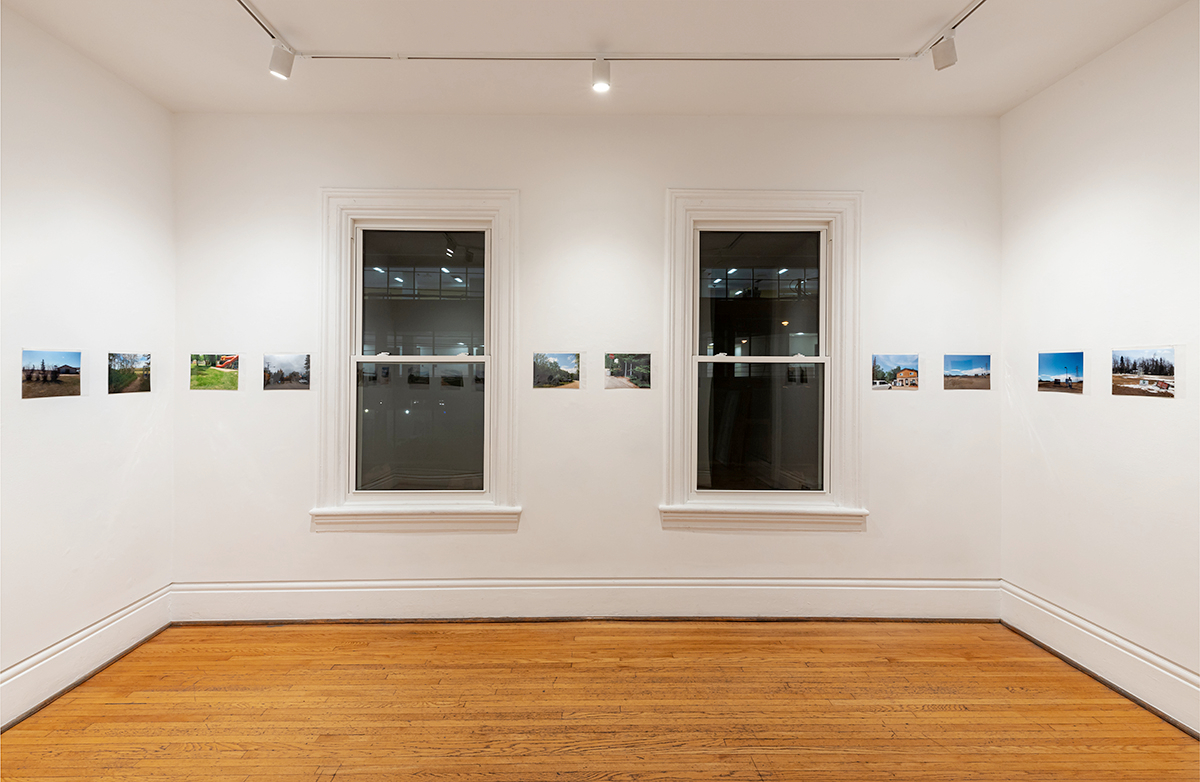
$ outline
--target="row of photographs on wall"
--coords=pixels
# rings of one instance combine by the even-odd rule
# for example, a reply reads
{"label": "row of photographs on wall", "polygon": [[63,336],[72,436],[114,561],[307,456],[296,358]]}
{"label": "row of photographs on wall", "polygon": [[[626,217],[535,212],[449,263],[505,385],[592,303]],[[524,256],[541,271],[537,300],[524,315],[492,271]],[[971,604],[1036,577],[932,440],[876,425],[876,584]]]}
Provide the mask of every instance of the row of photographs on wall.
{"label": "row of photographs on wall", "polygon": [[[1111,391],[1112,395],[1170,398],[1175,397],[1175,364],[1173,347],[1112,350],[1112,380]],[[1037,391],[1042,392],[1080,394],[1084,392],[1084,355],[1082,351],[1038,353]],[[919,363],[917,354],[873,354],[872,359],[872,390],[917,390],[919,386]],[[990,390],[990,355],[946,354],[943,358],[943,388],[947,390]]]}
{"label": "row of photographs on wall", "polygon": [[[586,353],[535,353],[533,357],[533,389],[584,389],[587,380],[584,361]],[[651,389],[651,355],[647,353],[605,353],[604,358],[604,389]]]}
{"label": "row of photographs on wall", "polygon": [[[22,350],[22,399],[81,395],[82,351],[58,351]],[[191,354],[189,388],[196,390],[237,390],[239,386],[239,354]],[[108,353],[108,394],[151,392],[151,354],[131,353]],[[311,359],[309,354],[268,354],[263,357],[263,390],[304,390],[309,388]]]}

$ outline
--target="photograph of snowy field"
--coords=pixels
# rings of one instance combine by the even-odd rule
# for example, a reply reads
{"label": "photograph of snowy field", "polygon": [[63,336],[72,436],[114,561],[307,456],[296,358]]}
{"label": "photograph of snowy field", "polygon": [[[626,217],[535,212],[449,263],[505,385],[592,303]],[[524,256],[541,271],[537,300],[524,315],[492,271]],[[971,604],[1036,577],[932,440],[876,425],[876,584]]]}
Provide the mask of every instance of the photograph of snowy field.
{"label": "photograph of snowy field", "polygon": [[975,389],[980,390],[990,390],[990,355],[968,355],[946,354],[944,358],[944,389],[949,390]]}
{"label": "photograph of snowy field", "polygon": [[1070,393],[1083,394],[1083,352],[1039,353],[1038,370],[1038,391]]}
{"label": "photograph of snowy field", "polygon": [[1112,395],[1152,396],[1162,398],[1174,398],[1175,392],[1174,347],[1159,347],[1142,349],[1116,350],[1112,351]]}

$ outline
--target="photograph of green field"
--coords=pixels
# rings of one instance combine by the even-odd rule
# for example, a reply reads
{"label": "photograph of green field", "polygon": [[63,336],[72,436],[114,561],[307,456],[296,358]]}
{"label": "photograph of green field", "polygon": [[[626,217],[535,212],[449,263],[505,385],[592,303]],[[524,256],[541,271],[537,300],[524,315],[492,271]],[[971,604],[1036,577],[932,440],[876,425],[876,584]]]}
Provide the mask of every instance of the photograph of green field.
{"label": "photograph of green field", "polygon": [[238,390],[238,354],[191,354],[190,381],[190,390]]}
{"label": "photograph of green field", "polygon": [[40,398],[81,395],[81,352],[22,350],[22,398]]}
{"label": "photograph of green field", "polygon": [[120,393],[149,392],[151,388],[151,377],[150,354],[109,353],[108,358],[108,393],[113,394]]}

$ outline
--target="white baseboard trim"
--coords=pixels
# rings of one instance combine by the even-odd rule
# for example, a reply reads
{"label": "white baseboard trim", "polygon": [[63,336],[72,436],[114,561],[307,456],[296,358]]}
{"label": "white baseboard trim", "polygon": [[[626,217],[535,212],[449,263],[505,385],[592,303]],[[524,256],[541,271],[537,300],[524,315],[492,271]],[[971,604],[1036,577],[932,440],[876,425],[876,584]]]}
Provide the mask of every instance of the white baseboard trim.
{"label": "white baseboard trim", "polygon": [[159,631],[170,623],[170,584],[90,625],[68,637],[0,671],[0,725],[7,727],[41,705],[78,683]]}
{"label": "white baseboard trim", "polygon": [[1014,584],[1000,581],[1000,617],[1003,622],[1025,634],[1082,668],[1158,711],[1195,733],[1200,729],[1200,674],[1180,665]]}
{"label": "white baseboard trim", "polygon": [[942,618],[996,619],[998,612],[996,579],[817,579],[723,578],[701,579],[667,578],[551,578],[543,579],[448,579],[379,581],[176,583],[171,599],[174,621],[301,619],[450,618],[668,616]]}

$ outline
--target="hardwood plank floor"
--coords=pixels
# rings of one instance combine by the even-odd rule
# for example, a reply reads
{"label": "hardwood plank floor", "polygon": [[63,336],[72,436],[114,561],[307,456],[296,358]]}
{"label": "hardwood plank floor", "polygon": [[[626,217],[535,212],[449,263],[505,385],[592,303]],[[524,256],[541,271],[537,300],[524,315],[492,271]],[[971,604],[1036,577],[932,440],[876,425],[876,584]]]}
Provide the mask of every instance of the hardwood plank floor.
{"label": "hardwood plank floor", "polygon": [[863,622],[570,622],[540,623],[442,623],[182,626],[169,629],[0,736],[0,774],[5,782],[29,780],[212,780],[216,782],[365,782],[418,779],[530,782],[537,780],[947,780],[1131,780],[1160,782],[1200,779],[1200,745],[1187,735],[999,624]]}

